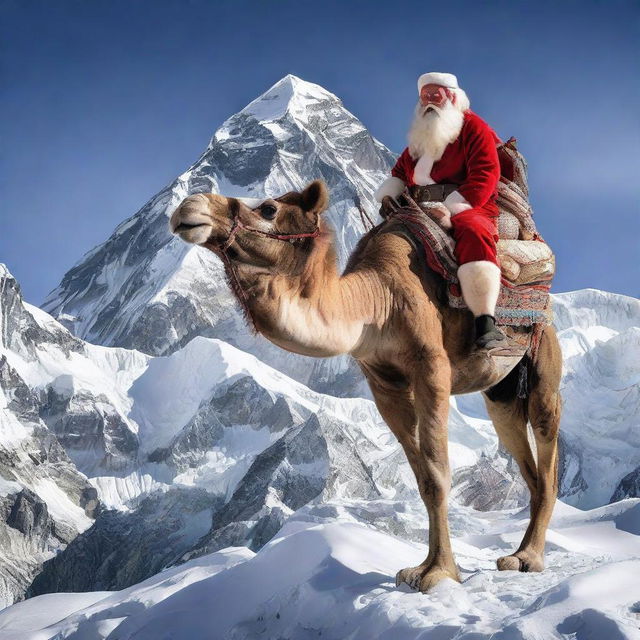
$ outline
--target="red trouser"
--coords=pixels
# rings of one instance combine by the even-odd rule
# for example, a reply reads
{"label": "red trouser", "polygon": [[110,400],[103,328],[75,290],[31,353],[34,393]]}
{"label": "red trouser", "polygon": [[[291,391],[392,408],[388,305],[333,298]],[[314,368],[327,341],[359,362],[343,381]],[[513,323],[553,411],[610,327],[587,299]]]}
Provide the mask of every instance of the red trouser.
{"label": "red trouser", "polygon": [[454,252],[459,265],[474,261],[489,261],[499,266],[496,244],[498,240],[497,219],[496,215],[480,208],[471,208],[451,217],[454,238],[456,242]]}

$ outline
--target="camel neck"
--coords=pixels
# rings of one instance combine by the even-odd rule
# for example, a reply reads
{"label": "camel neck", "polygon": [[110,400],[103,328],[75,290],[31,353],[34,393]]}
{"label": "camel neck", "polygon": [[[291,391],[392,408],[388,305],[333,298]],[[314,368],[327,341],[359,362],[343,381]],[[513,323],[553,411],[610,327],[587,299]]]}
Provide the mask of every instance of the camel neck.
{"label": "camel neck", "polygon": [[248,296],[248,307],[256,326],[267,339],[290,351],[309,356],[321,357],[360,352],[366,348],[367,338],[376,327],[382,327],[388,318],[391,307],[388,288],[384,287],[375,269],[357,267],[342,275],[339,274],[334,248],[330,243],[324,246],[320,243],[297,276],[276,275],[241,267],[238,271],[239,278]]}

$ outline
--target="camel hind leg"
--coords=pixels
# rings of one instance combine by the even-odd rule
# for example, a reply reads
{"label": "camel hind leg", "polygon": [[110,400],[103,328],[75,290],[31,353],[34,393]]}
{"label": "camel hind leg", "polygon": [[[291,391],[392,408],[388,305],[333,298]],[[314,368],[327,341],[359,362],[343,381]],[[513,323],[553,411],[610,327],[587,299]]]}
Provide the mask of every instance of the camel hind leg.
{"label": "camel hind leg", "polygon": [[[484,394],[487,408],[500,439],[516,460],[531,492],[531,519],[520,546],[514,554],[500,558],[497,562],[499,570],[542,571],[544,567],[544,548],[547,529],[557,495],[558,434],[561,402],[559,392],[561,369],[561,354],[555,331],[550,327],[546,327],[532,371],[531,389],[527,400],[519,400],[516,395],[515,374]],[[537,448],[537,465],[534,461],[527,437],[527,418],[531,423]]]}
{"label": "camel hind leg", "polygon": [[[527,436],[527,402],[516,397],[516,384],[511,385],[512,379],[505,379],[502,385],[492,388],[489,392],[484,394],[486,407],[500,441],[506,449],[514,458],[529,489],[530,497],[531,522],[535,521],[537,512],[538,478],[537,466]],[[497,565],[499,570],[514,569],[524,571],[541,571],[543,567],[542,555],[531,551],[523,542],[515,554],[498,558]],[[517,372],[513,377],[517,378]]]}

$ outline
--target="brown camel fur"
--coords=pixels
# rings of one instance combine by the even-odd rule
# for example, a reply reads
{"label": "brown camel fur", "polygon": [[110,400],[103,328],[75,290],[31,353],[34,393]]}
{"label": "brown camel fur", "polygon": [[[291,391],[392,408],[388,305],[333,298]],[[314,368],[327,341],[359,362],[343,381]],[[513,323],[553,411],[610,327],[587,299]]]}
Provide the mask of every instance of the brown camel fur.
{"label": "brown camel fur", "polygon": [[[396,579],[424,592],[446,577],[460,580],[452,552],[448,525],[447,500],[450,487],[447,426],[450,395],[481,391],[501,442],[515,458],[531,493],[531,521],[517,551],[496,561],[499,570],[542,571],[546,531],[557,494],[557,441],[560,413],[561,354],[554,328],[545,327],[536,359],[531,363],[530,392],[525,400],[517,399],[517,368],[506,376],[492,356],[473,348],[473,316],[468,310],[451,309],[442,298],[442,278],[426,268],[421,254],[400,223],[390,219],[361,238],[341,276],[338,271],[332,231],[321,215],[329,203],[325,183],[315,180],[303,190],[265,201],[253,210],[239,200],[215,194],[200,194],[187,197],[170,218],[171,231],[187,242],[204,246],[224,259],[227,276],[256,329],[277,346],[302,355],[324,357],[347,353],[356,359],[368,381],[378,409],[407,455],[429,518],[429,554],[418,566],[400,570]],[[285,240],[258,233],[309,234],[319,229],[319,236]],[[537,451],[537,462],[527,439],[527,420],[532,425]]]}

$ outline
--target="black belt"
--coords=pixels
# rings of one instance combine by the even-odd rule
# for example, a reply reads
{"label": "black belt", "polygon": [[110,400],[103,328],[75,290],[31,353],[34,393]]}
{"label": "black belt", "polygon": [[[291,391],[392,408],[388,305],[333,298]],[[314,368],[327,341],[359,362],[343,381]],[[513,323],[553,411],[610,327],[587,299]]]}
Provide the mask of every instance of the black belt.
{"label": "black belt", "polygon": [[459,185],[455,184],[443,183],[442,184],[420,185],[414,185],[409,188],[410,195],[417,203],[421,203],[431,201],[443,202],[448,196],[451,193],[457,189]]}

